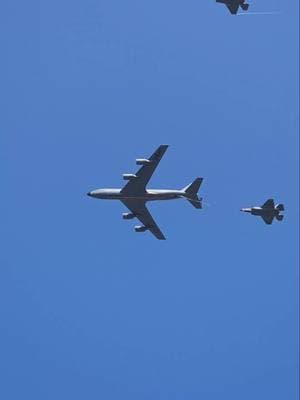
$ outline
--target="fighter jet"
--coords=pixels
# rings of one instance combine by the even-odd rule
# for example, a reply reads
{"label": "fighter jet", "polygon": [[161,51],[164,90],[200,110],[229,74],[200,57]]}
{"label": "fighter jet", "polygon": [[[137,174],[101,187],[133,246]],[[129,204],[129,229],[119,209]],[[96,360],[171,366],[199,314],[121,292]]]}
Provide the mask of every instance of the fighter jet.
{"label": "fighter jet", "polygon": [[259,207],[242,208],[241,211],[250,213],[253,215],[259,216],[263,219],[266,224],[272,224],[274,218],[275,218],[279,221],[283,220],[284,216],[279,213],[284,210],[284,206],[283,204],[279,204],[275,205],[273,199],[269,199],[260,207]]}
{"label": "fighter jet", "polygon": [[136,232],[144,232],[148,230],[159,240],[164,240],[166,239],[146,207],[147,201],[163,200],[167,200],[183,198],[187,199],[195,208],[202,209],[202,198],[198,197],[197,193],[204,178],[197,178],[189,185],[180,190],[167,190],[147,189],[146,187],[155,170],[167,149],[169,145],[162,145],[147,159],[136,159],[136,164],[142,167],[134,174],[123,174],[123,179],[129,182],[121,189],[99,189],[93,190],[87,193],[88,196],[98,199],[120,200],[130,211],[130,213],[123,213],[123,219],[128,220],[136,218],[144,225],[134,227]]}
{"label": "fighter jet", "polygon": [[216,0],[217,3],[222,3],[226,5],[229,10],[231,14],[237,14],[239,7],[241,7],[243,11],[247,11],[249,7],[249,4],[246,3],[245,0]]}

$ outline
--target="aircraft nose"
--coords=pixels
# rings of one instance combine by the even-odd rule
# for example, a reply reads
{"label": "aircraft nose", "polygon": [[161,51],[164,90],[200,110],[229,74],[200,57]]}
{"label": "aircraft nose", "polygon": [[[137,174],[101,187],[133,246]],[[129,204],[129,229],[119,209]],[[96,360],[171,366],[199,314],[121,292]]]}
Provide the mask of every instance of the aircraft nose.
{"label": "aircraft nose", "polygon": [[87,192],[87,196],[92,196],[91,192]]}

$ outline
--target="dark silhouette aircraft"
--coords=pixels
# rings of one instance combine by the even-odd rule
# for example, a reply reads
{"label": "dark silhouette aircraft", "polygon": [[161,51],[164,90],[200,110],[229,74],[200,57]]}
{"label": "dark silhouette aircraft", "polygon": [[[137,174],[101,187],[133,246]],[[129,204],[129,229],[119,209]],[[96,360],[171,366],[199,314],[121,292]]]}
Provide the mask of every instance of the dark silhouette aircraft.
{"label": "dark silhouette aircraft", "polygon": [[146,202],[157,200],[167,200],[184,198],[188,200],[196,209],[202,209],[202,199],[198,197],[197,193],[204,178],[196,178],[192,183],[180,190],[152,189],[147,189],[146,187],[160,161],[168,147],[167,145],[162,145],[147,159],[136,159],[136,164],[142,167],[134,174],[124,174],[123,179],[129,182],[121,189],[97,189],[89,192],[87,195],[98,199],[104,199],[119,200],[132,212],[128,213],[123,213],[123,219],[127,220],[135,218],[139,219],[143,225],[134,227],[136,232],[144,232],[148,230],[158,239],[165,240],[164,236],[152,217],[146,206]]}
{"label": "dark silhouette aircraft", "polygon": [[250,213],[253,215],[259,216],[263,219],[266,224],[272,224],[274,218],[275,218],[279,221],[283,220],[284,216],[279,213],[284,210],[284,206],[283,204],[279,204],[275,205],[273,199],[269,199],[260,207],[259,207],[242,208],[241,211],[245,212]]}
{"label": "dark silhouette aircraft", "polygon": [[237,14],[239,7],[241,7],[243,11],[247,11],[249,7],[249,4],[245,2],[247,0],[216,0],[217,3],[221,3],[226,5],[229,10],[231,14]]}

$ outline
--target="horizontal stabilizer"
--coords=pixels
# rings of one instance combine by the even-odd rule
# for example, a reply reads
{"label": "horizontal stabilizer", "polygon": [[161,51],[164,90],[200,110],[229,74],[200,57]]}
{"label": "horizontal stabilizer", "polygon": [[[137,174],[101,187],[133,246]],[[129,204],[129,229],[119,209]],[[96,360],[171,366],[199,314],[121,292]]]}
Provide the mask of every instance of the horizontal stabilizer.
{"label": "horizontal stabilizer", "polygon": [[276,218],[278,221],[282,221],[284,217],[284,215],[277,215]]}
{"label": "horizontal stabilizer", "polygon": [[249,8],[249,4],[245,3],[240,5],[242,6],[241,7],[243,11],[247,11]]}
{"label": "horizontal stabilizer", "polygon": [[280,211],[284,211],[284,205],[282,204],[277,204],[275,208],[276,208],[276,210]]}
{"label": "horizontal stabilizer", "polygon": [[200,199],[196,200],[186,199],[197,209],[202,209],[202,203]]}
{"label": "horizontal stabilizer", "polygon": [[203,180],[203,178],[196,178],[193,182],[184,188],[183,190],[185,193],[185,197],[195,208],[200,209],[202,208],[202,203],[201,201],[202,199],[198,197],[197,193],[199,190]]}
{"label": "horizontal stabilizer", "polygon": [[197,193],[199,190],[203,180],[203,178],[196,178],[193,182],[184,188],[183,191],[188,194],[197,194]]}

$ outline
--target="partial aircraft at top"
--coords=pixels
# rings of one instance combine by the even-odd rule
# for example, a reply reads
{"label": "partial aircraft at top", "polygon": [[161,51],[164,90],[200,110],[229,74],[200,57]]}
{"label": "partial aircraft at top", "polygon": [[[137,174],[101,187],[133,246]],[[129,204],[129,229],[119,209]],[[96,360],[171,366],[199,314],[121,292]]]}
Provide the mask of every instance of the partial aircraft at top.
{"label": "partial aircraft at top", "polygon": [[142,167],[134,174],[124,174],[123,179],[128,181],[126,185],[121,189],[97,189],[89,192],[87,195],[99,199],[105,199],[120,200],[130,211],[130,213],[123,213],[123,219],[127,220],[135,218],[139,219],[143,225],[134,227],[136,232],[142,232],[149,230],[158,240],[165,240],[165,237],[151,215],[146,206],[146,202],[157,200],[167,200],[183,198],[187,199],[195,208],[202,209],[202,199],[198,197],[197,193],[204,178],[197,178],[189,185],[180,190],[146,189],[147,185],[169,145],[162,145],[147,159],[137,159],[136,164]]}
{"label": "partial aircraft at top", "polygon": [[249,7],[249,4],[246,3],[245,0],[216,0],[217,3],[221,3],[226,5],[229,10],[231,14],[237,14],[239,7],[241,7],[243,11],[247,11]]}

